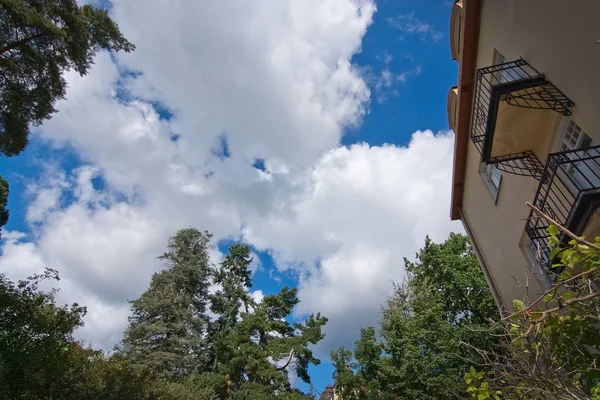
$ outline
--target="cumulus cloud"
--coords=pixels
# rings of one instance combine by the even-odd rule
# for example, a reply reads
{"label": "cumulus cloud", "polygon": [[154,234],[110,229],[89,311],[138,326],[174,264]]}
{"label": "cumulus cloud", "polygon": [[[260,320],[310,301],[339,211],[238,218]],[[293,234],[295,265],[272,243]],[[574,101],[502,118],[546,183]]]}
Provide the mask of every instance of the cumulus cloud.
{"label": "cumulus cloud", "polygon": [[331,319],[324,348],[350,344],[361,324],[372,324],[376,322],[380,304],[391,292],[391,281],[401,282],[404,276],[403,257],[412,258],[428,233],[434,240],[443,241],[450,231],[461,228],[448,220],[447,209],[449,202],[453,135],[449,133],[434,135],[431,131],[415,132],[408,147],[385,146],[373,147],[363,143],[334,149],[321,158],[306,178],[304,190],[293,199],[292,214],[274,215],[258,224],[245,227],[245,237],[256,246],[277,249],[278,265],[291,265],[301,273],[299,314],[321,311]]}
{"label": "cumulus cloud", "polygon": [[[58,104],[59,113],[37,130],[38,138],[55,147],[70,146],[84,162],[68,172],[49,164],[44,174],[31,178],[26,214],[30,233],[4,232],[0,270],[18,279],[49,266],[61,271],[60,301],[86,303],[89,311],[82,337],[109,350],[118,340],[127,322],[128,300],[135,298],[146,288],[152,273],[162,268],[155,257],[163,253],[168,235],[191,225],[215,233],[215,239],[241,238],[258,249],[273,253],[278,268],[294,271],[299,278],[300,305],[297,315],[320,311],[331,318],[325,347],[342,344],[362,326],[373,322],[380,302],[390,290],[390,281],[403,278],[402,257],[414,255],[427,233],[439,241],[458,226],[448,221],[452,140],[450,133],[415,132],[408,147],[356,145],[344,147],[339,144],[344,131],[358,127],[372,97],[363,74],[351,64],[376,8],[370,0],[224,1],[209,3],[178,0],[166,3],[155,0],[114,0],[112,10],[123,31],[137,46],[136,52],[111,58],[108,54],[99,54],[94,67],[85,79],[69,72],[67,99]],[[252,294],[258,302],[263,296],[260,288]],[[222,256],[215,248],[212,255],[214,263]]]}

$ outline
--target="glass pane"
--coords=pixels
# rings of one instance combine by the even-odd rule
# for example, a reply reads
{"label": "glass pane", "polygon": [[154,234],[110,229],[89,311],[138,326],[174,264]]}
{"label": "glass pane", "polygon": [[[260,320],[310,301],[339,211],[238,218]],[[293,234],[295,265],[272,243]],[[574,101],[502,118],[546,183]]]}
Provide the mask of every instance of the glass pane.
{"label": "glass pane", "polygon": [[500,184],[501,176],[501,172],[495,167],[493,167],[491,178],[492,182],[496,188],[498,188]]}

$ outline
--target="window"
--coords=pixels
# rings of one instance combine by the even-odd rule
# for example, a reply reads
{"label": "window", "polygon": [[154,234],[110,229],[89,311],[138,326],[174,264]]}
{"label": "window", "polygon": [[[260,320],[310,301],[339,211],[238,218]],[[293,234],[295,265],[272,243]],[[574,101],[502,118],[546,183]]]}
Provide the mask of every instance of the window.
{"label": "window", "polygon": [[555,151],[566,152],[566,157],[573,161],[572,162],[561,164],[559,171],[562,175],[564,181],[568,182],[569,187],[577,191],[600,187],[600,165],[597,160],[598,150],[583,151],[576,153],[568,153],[569,151],[584,150],[597,145],[570,117],[565,117],[562,122],[555,146]]}
{"label": "window", "polygon": [[[505,83],[522,79],[526,78],[527,74],[521,66],[510,66],[509,68],[498,71],[493,73],[494,80],[495,80],[494,84],[501,83]],[[506,57],[497,50],[494,50],[494,57],[493,59],[494,65],[499,65],[508,63],[509,61]]]}
{"label": "window", "polygon": [[502,178],[501,171],[493,164],[488,164],[482,163],[480,169],[480,173],[495,201],[497,200],[497,198]]}
{"label": "window", "polygon": [[571,150],[584,149],[594,145],[592,140],[571,118],[566,118],[561,125],[562,126],[560,136],[559,135],[558,151],[567,151]]}

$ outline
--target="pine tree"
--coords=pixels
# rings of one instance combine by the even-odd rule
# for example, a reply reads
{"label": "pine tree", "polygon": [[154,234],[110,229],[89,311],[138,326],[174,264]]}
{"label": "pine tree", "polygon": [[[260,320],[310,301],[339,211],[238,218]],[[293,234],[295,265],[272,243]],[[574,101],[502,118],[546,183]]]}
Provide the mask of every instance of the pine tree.
{"label": "pine tree", "polygon": [[210,340],[213,351],[213,371],[223,374],[227,380],[225,398],[266,398],[270,395],[287,393],[293,399],[288,373],[295,374],[305,381],[310,382],[307,370],[310,363],[318,364],[319,360],[314,358],[308,344],[315,344],[324,337],[320,329],[328,320],[320,315],[310,317],[304,324],[287,322],[294,307],[298,302],[296,290],[285,287],[277,294],[266,296],[258,305],[252,298],[249,292],[252,286],[250,267],[252,260],[249,246],[241,244],[233,244],[215,276],[215,284],[220,285],[221,289],[211,296],[211,311],[219,316],[211,324],[211,335]]}
{"label": "pine tree", "polygon": [[169,241],[167,252],[159,258],[164,262],[166,268],[153,275],[149,289],[131,303],[132,314],[129,326],[124,335],[122,351],[130,358],[153,371],[160,376],[169,378],[186,376],[195,370],[204,370],[207,360],[206,346],[208,289],[210,284],[211,266],[208,253],[211,234],[190,228],[178,231]]}
{"label": "pine tree", "polygon": [[218,268],[212,267],[208,258],[208,251],[211,235],[190,228],[180,231],[169,241],[167,253],[161,257],[167,268],[153,276],[148,290],[138,299],[131,302],[132,316],[120,351],[137,365],[150,369],[157,377],[166,378],[168,384],[160,389],[172,396],[193,396],[203,392],[201,398],[238,399],[304,399],[308,397],[291,387],[289,377],[294,374],[309,383],[308,365],[319,363],[308,346],[323,339],[322,327],[328,320],[319,314],[310,316],[305,322],[290,322],[292,310],[299,302],[296,289],[285,287],[278,293],[264,297],[262,301],[256,302],[251,295],[252,281],[250,268],[252,261],[250,246],[239,243],[232,244]]}
{"label": "pine tree", "polygon": [[282,393],[291,391],[289,374],[295,375],[310,384],[310,378],[307,371],[310,363],[317,365],[321,362],[314,357],[309,347],[310,344],[315,344],[323,338],[322,328],[328,320],[319,314],[310,316],[304,323],[292,323],[288,321],[293,308],[298,303],[296,289],[284,287],[279,293],[265,297],[262,302],[253,306],[253,311],[249,313],[242,312],[240,316],[241,320],[231,329],[221,331],[219,337],[218,370],[225,374],[228,380],[227,394],[243,389],[249,385],[259,385],[271,393]]}

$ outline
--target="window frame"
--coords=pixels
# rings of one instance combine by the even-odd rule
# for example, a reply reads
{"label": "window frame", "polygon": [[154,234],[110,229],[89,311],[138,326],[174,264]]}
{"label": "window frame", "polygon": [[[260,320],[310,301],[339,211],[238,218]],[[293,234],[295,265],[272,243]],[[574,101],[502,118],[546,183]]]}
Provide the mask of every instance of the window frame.
{"label": "window frame", "polygon": [[499,194],[503,179],[502,172],[497,168],[495,164],[491,164],[481,163],[479,169],[479,173],[482,179],[486,185],[494,201],[494,205],[498,204],[497,203]]}

